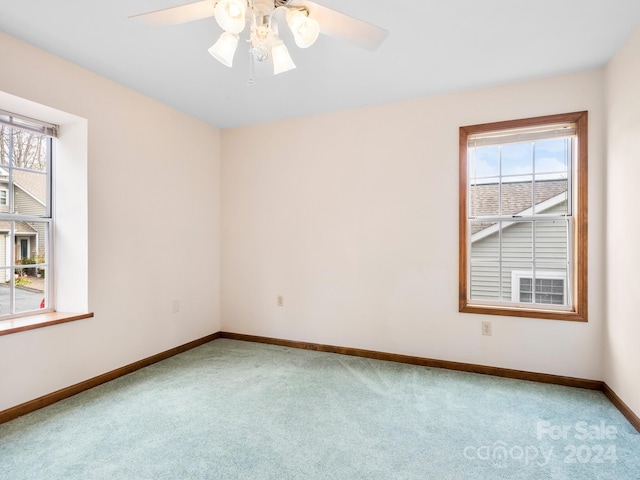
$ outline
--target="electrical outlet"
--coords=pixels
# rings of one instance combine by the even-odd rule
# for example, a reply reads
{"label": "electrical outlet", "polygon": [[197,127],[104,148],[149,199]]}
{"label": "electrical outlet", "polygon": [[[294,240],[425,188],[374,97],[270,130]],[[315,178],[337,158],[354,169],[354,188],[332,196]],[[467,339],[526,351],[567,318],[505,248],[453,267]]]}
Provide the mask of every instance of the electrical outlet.
{"label": "electrical outlet", "polygon": [[171,303],[171,310],[174,314],[179,312],[180,310],[180,302],[177,300],[173,300]]}
{"label": "electrical outlet", "polygon": [[282,307],[284,306],[284,297],[282,295],[278,295],[280,296],[277,296],[277,306]]}
{"label": "electrical outlet", "polygon": [[482,335],[489,336],[493,335],[492,334],[492,326],[491,322],[485,321],[483,321],[482,324]]}

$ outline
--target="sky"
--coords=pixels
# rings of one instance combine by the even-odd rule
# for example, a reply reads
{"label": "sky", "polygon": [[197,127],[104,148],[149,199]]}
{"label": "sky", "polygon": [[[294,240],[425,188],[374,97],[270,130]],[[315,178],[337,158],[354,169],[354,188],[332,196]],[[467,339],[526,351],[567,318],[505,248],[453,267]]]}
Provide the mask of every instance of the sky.
{"label": "sky", "polygon": [[[535,149],[534,142],[508,144],[500,146],[483,146],[470,149],[469,156],[470,176],[471,182],[475,177],[479,183],[497,182],[500,171],[500,164],[502,160],[502,182],[515,181],[531,181],[535,165],[536,180],[567,178],[567,139],[559,138],[535,142]],[[517,175],[514,177],[506,177],[509,175]]]}

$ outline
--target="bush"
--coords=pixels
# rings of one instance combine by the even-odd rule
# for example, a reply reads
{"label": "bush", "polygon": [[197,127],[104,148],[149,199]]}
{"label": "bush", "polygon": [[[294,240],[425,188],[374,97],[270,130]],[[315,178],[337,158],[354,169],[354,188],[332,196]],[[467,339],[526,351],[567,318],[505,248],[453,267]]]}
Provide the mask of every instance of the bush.
{"label": "bush", "polygon": [[14,282],[15,286],[26,286],[31,284],[32,283],[30,279],[26,276],[19,276],[17,277],[16,277]]}

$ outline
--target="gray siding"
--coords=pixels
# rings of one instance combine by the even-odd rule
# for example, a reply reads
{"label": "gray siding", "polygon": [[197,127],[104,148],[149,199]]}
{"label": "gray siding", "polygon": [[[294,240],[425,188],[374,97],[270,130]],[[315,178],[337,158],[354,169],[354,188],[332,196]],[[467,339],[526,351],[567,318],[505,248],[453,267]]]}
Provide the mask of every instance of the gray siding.
{"label": "gray siding", "polygon": [[[16,186],[14,192],[15,209],[17,213],[28,215],[42,216],[46,213],[46,209],[44,205],[25,192],[20,188]],[[45,245],[45,232],[46,226],[42,223],[34,222],[28,224],[38,232],[37,241],[37,246],[35,243],[35,238],[34,238],[30,247],[31,249],[30,256],[34,255],[44,255]]]}
{"label": "gray siding", "polygon": [[19,187],[15,186],[14,191],[14,195],[15,209],[16,213],[27,215],[43,216],[46,210],[44,205],[30,195],[25,192]]}

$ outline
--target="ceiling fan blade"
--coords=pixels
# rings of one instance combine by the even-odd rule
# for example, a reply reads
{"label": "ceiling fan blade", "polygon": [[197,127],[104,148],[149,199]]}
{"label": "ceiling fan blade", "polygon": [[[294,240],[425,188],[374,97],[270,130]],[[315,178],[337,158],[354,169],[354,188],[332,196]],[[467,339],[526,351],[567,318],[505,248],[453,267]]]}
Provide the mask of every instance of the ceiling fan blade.
{"label": "ceiling fan blade", "polygon": [[211,0],[202,0],[195,2],[141,14],[131,16],[129,18],[143,21],[152,25],[167,25],[184,23],[215,16],[215,1]]}
{"label": "ceiling fan blade", "polygon": [[329,36],[345,40],[364,49],[373,50],[377,49],[386,38],[389,32],[382,28],[350,16],[308,0],[294,0],[288,3],[292,6],[302,6],[307,8],[309,12],[309,17],[317,20],[320,25],[320,32]]}

